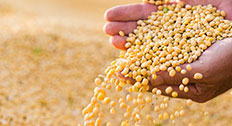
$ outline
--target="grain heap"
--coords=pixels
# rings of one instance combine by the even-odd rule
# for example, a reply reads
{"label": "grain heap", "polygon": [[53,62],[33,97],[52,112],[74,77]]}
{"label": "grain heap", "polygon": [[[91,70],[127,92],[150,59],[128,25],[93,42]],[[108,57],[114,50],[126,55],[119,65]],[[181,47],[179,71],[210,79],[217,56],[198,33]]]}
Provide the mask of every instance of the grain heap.
{"label": "grain heap", "polygon": [[[213,44],[213,43],[228,37],[232,37],[232,32],[230,20],[225,20],[226,13],[224,11],[220,11],[211,5],[203,6],[202,5],[194,6],[179,4],[159,5],[157,12],[153,12],[148,18],[147,20],[139,20],[137,23],[137,27],[134,32],[129,34],[125,46],[128,48],[126,52],[121,52],[119,59],[113,61],[109,67],[105,71],[106,76],[102,76],[95,79],[95,82],[97,86],[94,91],[94,95],[89,105],[83,109],[83,113],[85,122],[84,126],[99,126],[104,124],[108,126],[114,125],[109,122],[103,122],[102,119],[104,114],[101,111],[101,105],[107,105],[111,107],[109,111],[112,115],[116,113],[116,106],[118,106],[125,111],[124,118],[121,123],[122,126],[126,126],[133,125],[137,126],[141,124],[142,120],[141,113],[146,106],[154,107],[154,111],[159,114],[157,116],[147,113],[146,116],[147,121],[154,123],[158,120],[174,120],[179,117],[184,115],[184,110],[178,110],[173,112],[165,111],[169,106],[168,102],[171,100],[167,97],[165,97],[159,102],[155,101],[155,105],[151,105],[153,101],[153,97],[145,97],[144,92],[151,91],[155,96],[160,96],[163,92],[156,88],[151,89],[149,82],[152,79],[156,80],[157,76],[156,73],[162,71],[168,71],[171,78],[174,77],[177,72],[179,72],[184,75],[188,71],[193,70],[191,66],[187,64],[186,68],[181,68],[180,65],[191,63],[197,60],[205,50]],[[112,88],[115,88],[117,92],[124,90],[128,90],[129,94],[125,97],[122,97],[117,100],[113,100],[109,95],[113,91]],[[179,86],[179,90],[188,93],[189,89],[188,88],[189,78],[185,77]],[[178,93],[171,87],[165,89],[165,94],[169,94],[173,97],[178,97]],[[200,73],[196,73],[193,78],[196,79],[202,79],[203,75]],[[187,100],[188,105],[192,104],[192,100]],[[125,35],[121,31],[120,35]],[[124,79],[126,78],[133,78],[131,79]]]}

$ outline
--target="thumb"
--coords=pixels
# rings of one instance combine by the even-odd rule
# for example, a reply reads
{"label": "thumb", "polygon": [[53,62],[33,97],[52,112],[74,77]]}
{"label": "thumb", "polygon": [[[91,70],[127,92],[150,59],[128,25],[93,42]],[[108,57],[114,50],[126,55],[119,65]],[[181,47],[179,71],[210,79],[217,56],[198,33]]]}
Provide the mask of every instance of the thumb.
{"label": "thumb", "polygon": [[[170,76],[170,72],[166,71],[161,71],[157,73],[155,74],[157,74],[157,78],[155,80],[153,79],[150,80],[150,82],[152,85],[153,86],[158,86],[164,84],[177,85],[182,84],[182,80],[185,78],[188,78],[188,83],[195,83],[200,81],[193,78],[195,73],[199,72],[201,71],[201,67],[203,67],[201,63],[199,62],[201,61],[196,61],[190,64],[186,64],[180,65],[181,70],[186,71],[186,73],[184,74],[181,72],[177,72],[173,67],[172,71],[173,70],[175,71],[175,75],[172,77]],[[187,70],[187,67],[190,67],[191,69],[192,70]]]}

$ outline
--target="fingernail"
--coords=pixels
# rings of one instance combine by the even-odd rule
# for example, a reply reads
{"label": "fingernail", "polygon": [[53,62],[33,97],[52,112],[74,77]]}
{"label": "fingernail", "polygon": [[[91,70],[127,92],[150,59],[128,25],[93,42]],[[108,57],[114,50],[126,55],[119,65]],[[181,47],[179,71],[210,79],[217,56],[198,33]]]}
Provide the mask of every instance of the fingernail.
{"label": "fingernail", "polygon": [[152,86],[158,86],[164,84],[164,81],[162,77],[160,76],[156,76],[158,77],[154,80],[155,79],[151,79],[151,82]]}

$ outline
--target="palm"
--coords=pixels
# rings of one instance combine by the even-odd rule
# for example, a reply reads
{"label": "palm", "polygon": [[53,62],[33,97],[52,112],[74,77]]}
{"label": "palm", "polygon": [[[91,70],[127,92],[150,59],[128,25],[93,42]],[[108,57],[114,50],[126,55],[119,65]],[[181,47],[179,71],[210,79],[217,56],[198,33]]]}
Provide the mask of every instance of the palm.
{"label": "palm", "polygon": [[[113,45],[117,48],[124,50],[126,50],[124,46],[126,41],[126,37],[122,37],[118,35],[119,31],[124,31],[127,35],[132,32],[137,27],[136,22],[141,19],[145,19],[153,12],[157,10],[157,6],[148,4],[135,4],[133,5],[128,5],[115,7],[110,9],[106,11],[105,16],[106,20],[109,21],[104,27],[104,31],[111,36],[111,41]],[[230,20],[232,20],[232,0],[182,0],[184,3],[194,5],[205,4],[203,5],[211,4],[221,10],[224,10],[227,14],[226,18]]]}
{"label": "palm", "polygon": [[[179,98],[186,98],[191,99],[198,102],[204,102],[209,100],[223,93],[232,87],[232,81],[231,79],[232,75],[231,71],[232,69],[231,64],[232,60],[229,60],[232,55],[232,39],[228,38],[217,42],[205,51],[199,59],[190,65],[194,68],[193,69],[183,76],[183,75],[179,73],[178,72],[174,78],[169,76],[169,73],[164,71],[157,74],[160,79],[156,80],[151,80],[151,81],[150,85],[153,87],[157,87],[162,90],[163,94],[168,96],[168,94],[165,94],[165,90],[168,86],[172,86],[174,90],[178,92],[179,96]],[[181,91],[179,91],[179,85],[184,77],[188,77],[190,80],[190,84],[188,85],[189,89],[189,91],[187,94]],[[196,73],[199,72],[203,74],[204,78],[200,80],[195,80],[193,77],[195,73]],[[182,69],[186,67],[185,63],[184,65],[181,65]]]}

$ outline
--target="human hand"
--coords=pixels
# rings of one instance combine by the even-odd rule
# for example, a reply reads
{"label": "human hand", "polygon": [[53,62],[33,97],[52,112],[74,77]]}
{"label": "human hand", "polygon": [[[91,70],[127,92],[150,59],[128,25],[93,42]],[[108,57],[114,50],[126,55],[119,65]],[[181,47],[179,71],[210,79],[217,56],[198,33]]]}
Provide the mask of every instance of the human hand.
{"label": "human hand", "polygon": [[[134,5],[130,5],[118,6],[110,9],[105,12],[105,18],[108,22],[105,25],[103,29],[104,29],[105,33],[111,36],[110,41],[115,47],[119,49],[126,50],[125,46],[124,46],[126,42],[126,36],[124,37],[119,36],[119,31],[122,31],[127,35],[132,32],[137,26],[136,22],[142,19],[146,19],[151,13],[156,11],[157,10],[157,6],[156,5],[146,4],[132,4]],[[226,19],[231,20],[232,20],[232,0],[182,0],[183,4],[200,5],[198,4],[204,5],[211,4],[216,7],[217,7],[217,9],[225,11],[227,14]]]}
{"label": "human hand", "polygon": [[[230,79],[232,77],[230,61],[226,61],[231,58],[232,51],[229,51],[232,45],[232,39],[226,39],[216,43],[206,50],[199,59],[199,60],[191,64],[193,70],[188,72],[185,76],[177,73],[174,78],[169,77],[169,73],[164,71],[157,73],[158,76],[156,80],[150,80],[150,87],[157,87],[162,90],[164,96],[169,94],[165,94],[165,90],[168,86],[172,86],[174,90],[179,93],[179,98],[183,98],[190,99],[197,102],[204,102],[209,100],[221,94],[231,88],[232,83]],[[151,12],[156,11],[157,7],[155,5],[143,4],[138,4],[136,5],[131,5],[127,6],[117,7],[106,12],[106,19],[110,22],[105,25],[105,29],[106,33],[112,35],[111,40],[114,46],[121,49],[125,49],[124,45],[127,37],[122,37],[117,35],[119,31],[123,31],[127,34],[133,31],[136,27],[136,21],[140,19],[146,19],[146,17],[150,15]],[[184,93],[183,91],[179,91],[178,86],[181,82],[184,77],[188,77],[190,80],[190,84],[188,85],[189,91],[188,93]],[[220,3],[220,7],[218,4],[218,9],[222,8],[221,10],[227,11],[227,19],[232,19],[232,14],[230,14],[230,8],[226,7],[228,3],[224,4]],[[204,78],[200,80],[193,79],[194,74],[198,72],[203,73]],[[195,5],[201,0],[195,0],[191,5]],[[129,15],[133,15],[134,10],[137,15],[136,17],[131,16],[127,17]],[[201,3],[204,4],[208,4],[206,0]],[[212,5],[216,6],[218,0]],[[186,65],[183,65],[180,67],[185,68]],[[212,57],[216,57],[213,60]],[[145,7],[145,11],[143,11]]]}
{"label": "human hand", "polygon": [[[190,64],[192,66],[192,70],[187,72],[186,74],[182,74],[178,72],[176,74],[174,77],[170,77],[168,72],[166,71],[162,71],[157,73],[157,78],[158,79],[154,80],[151,79],[150,83],[151,89],[155,87],[161,90],[164,96],[165,95],[170,96],[170,93],[169,95],[165,93],[165,89],[169,86],[171,86],[178,94],[178,98],[192,99],[194,101],[202,103],[214,98],[215,97],[223,93],[232,88],[232,63],[231,65],[232,59],[232,38],[228,38],[217,42],[210,47],[202,54],[198,60]],[[179,91],[179,86],[182,82],[182,79],[186,77],[189,78],[189,83],[187,86],[189,90],[186,94],[184,91]],[[199,80],[197,80],[193,78],[195,73],[199,73],[203,74],[203,78]],[[186,69],[186,64],[182,65],[179,66],[183,69]]]}

